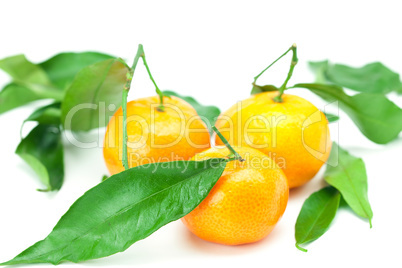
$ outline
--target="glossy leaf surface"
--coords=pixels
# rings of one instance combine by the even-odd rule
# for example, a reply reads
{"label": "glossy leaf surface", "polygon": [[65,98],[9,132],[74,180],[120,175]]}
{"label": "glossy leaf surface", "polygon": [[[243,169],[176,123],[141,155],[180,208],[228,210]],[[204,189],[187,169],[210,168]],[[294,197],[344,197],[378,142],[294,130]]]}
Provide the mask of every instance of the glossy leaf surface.
{"label": "glossy leaf surface", "polygon": [[327,61],[320,62],[311,62],[310,67],[316,72],[317,78],[323,82],[325,80],[331,83],[360,92],[385,94],[394,91],[401,92],[402,88],[402,84],[400,80],[400,76],[381,63],[377,62],[370,63],[361,67],[352,67],[340,64],[331,64]]}
{"label": "glossy leaf surface", "polygon": [[332,146],[329,162],[333,163],[338,162],[337,166],[328,165],[324,177],[327,182],[334,187],[339,190],[347,204],[360,216],[369,220],[371,228],[371,221],[373,214],[368,198],[368,185],[365,165],[362,159],[353,156],[339,146],[334,142]]}
{"label": "glossy leaf surface", "polygon": [[341,194],[334,188],[330,186],[322,189],[314,193],[304,202],[296,223],[295,229],[296,247],[303,251],[307,251],[299,245],[316,240],[326,232],[335,216],[340,202]]}
{"label": "glossy leaf surface", "polygon": [[121,106],[121,96],[126,80],[127,69],[125,65],[119,61],[114,59],[99,62],[84,68],[77,74],[71,85],[67,90],[65,97],[62,103],[62,123],[64,128],[68,130],[79,131],[88,131],[95,128],[106,126],[109,118]]}
{"label": "glossy leaf surface", "polygon": [[333,85],[317,84],[296,84],[294,87],[306,88],[324,99],[328,101],[338,101],[341,109],[346,112],[363,134],[372,141],[379,144],[385,144],[397,138],[402,129],[402,109],[389,100],[384,95],[378,94],[362,93],[352,96],[346,94],[341,87]]}
{"label": "glossy leaf surface", "polygon": [[52,98],[57,100],[61,100],[63,96],[63,92],[52,84],[44,70],[39,66],[27,60],[24,55],[18,55],[10,57],[0,60],[0,69],[9,74],[15,84],[29,89],[37,95],[42,98]]}
{"label": "glossy leaf surface", "polygon": [[105,60],[114,58],[115,57],[106,54],[94,52],[87,52],[77,53],[68,52],[62,53],[56,55],[42,63],[39,64],[42,68],[47,74],[52,83],[58,87],[63,89],[70,85],[76,75],[79,71],[85,67],[96,63]]}
{"label": "glossy leaf surface", "polygon": [[19,85],[15,83],[10,83],[3,88],[0,92],[0,114],[11,110],[27,104],[33,101],[46,98],[47,97],[39,95],[33,90],[24,86]]}
{"label": "glossy leaf surface", "polygon": [[53,229],[49,236],[24,251],[12,260],[2,264],[4,265],[30,263],[48,263],[57,264],[63,261],[69,261],[76,262],[103,257],[123,251],[135,242],[148,236],[167,223],[181,218],[193,210],[208,194],[221,175],[226,165],[226,159],[214,158],[203,161],[179,161],[149,164],[132,168],[110,177],[87,192],[74,203]]}
{"label": "glossy leaf surface", "polygon": [[34,111],[24,122],[30,121],[34,121],[40,123],[40,124],[55,125],[59,125],[61,121],[61,110],[60,108],[61,104],[59,103],[54,103],[49,105],[41,107]]}
{"label": "glossy leaf surface", "polygon": [[47,125],[39,124],[21,141],[16,150],[16,152],[37,174],[42,182],[47,187],[43,191],[59,190],[62,185],[64,177],[64,164],[63,149],[60,129],[58,125]]}

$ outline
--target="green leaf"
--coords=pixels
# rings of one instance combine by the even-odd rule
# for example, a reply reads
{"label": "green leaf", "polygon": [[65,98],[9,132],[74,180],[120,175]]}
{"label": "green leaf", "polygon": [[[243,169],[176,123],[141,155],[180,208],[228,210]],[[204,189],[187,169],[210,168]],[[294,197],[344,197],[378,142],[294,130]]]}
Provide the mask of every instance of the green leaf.
{"label": "green leaf", "polygon": [[14,81],[20,82],[20,81],[28,83],[34,83],[47,85],[51,84],[45,72],[38,66],[27,60],[24,55],[18,55],[9,57],[0,60],[0,68],[7,73],[12,77]]}
{"label": "green leaf", "polygon": [[394,91],[399,91],[402,89],[402,85],[399,74],[394,72],[379,62],[370,63],[362,67],[356,68],[338,64],[329,64],[327,60],[322,62],[311,62],[310,66],[316,73],[318,81],[321,78],[321,83],[326,82],[322,78],[331,83],[360,92],[385,94]]}
{"label": "green leaf", "polygon": [[327,119],[329,123],[335,122],[339,120],[339,116],[324,112],[323,112]]}
{"label": "green leaf", "polygon": [[346,94],[341,87],[333,85],[315,84],[296,84],[294,87],[306,88],[319,96],[325,100],[330,101],[339,101],[339,107],[346,112],[365,136],[372,141],[379,144],[385,144],[397,138],[402,129],[402,109],[389,100],[384,95],[378,94],[362,93],[352,96]]}
{"label": "green leaf", "polygon": [[175,96],[180,98],[184,100],[193,106],[193,107],[201,118],[206,124],[209,128],[214,125],[217,118],[220,114],[220,109],[214,106],[206,106],[202,105],[195,100],[194,98],[187,96],[183,96],[176,93],[172,91],[163,91],[163,93],[169,96]]}
{"label": "green leaf", "polygon": [[61,103],[57,102],[59,103],[54,103],[40,108],[34,111],[24,122],[30,121],[34,121],[39,123],[40,124],[55,125],[59,125],[61,122],[61,108],[60,110]]}
{"label": "green leaf", "polygon": [[39,124],[21,141],[16,150],[16,153],[36,172],[43,184],[47,187],[44,191],[59,190],[62,186],[64,175],[63,150],[59,125],[47,125]]}
{"label": "green leaf", "polygon": [[295,229],[296,247],[301,250],[306,252],[307,250],[301,247],[300,245],[316,240],[326,232],[335,216],[340,203],[341,195],[334,187],[328,186],[314,193],[307,198],[303,205],[296,222]]}
{"label": "green leaf", "polygon": [[11,76],[15,84],[28,88],[42,98],[52,98],[57,100],[61,100],[63,96],[63,92],[59,89],[54,87],[51,83],[45,72],[39,66],[28,61],[24,55],[17,55],[0,60],[0,68]]}
{"label": "green leaf", "polygon": [[77,74],[71,85],[67,90],[65,97],[62,103],[62,123],[65,129],[76,131],[88,131],[95,128],[107,126],[108,120],[121,105],[121,96],[126,80],[126,75],[128,71],[125,65],[118,60],[114,59],[104,60],[84,68]]}
{"label": "green leaf", "polygon": [[61,53],[54,56],[46,61],[39,64],[42,68],[47,74],[53,84],[60,88],[64,89],[69,86],[78,72],[85,67],[96,63],[105,60],[115,58],[109,55],[95,52],[83,52],[81,53]]}
{"label": "green leaf", "polygon": [[24,86],[19,85],[15,83],[10,83],[4,87],[0,93],[0,114],[30,103],[30,102],[44,98],[32,90]]}
{"label": "green leaf", "polygon": [[273,85],[266,85],[262,86],[256,85],[254,84],[252,89],[251,94],[252,95],[264,92],[267,92],[278,91],[278,88]]}
{"label": "green leaf", "polygon": [[372,225],[371,221],[373,214],[368,198],[368,189],[367,176],[364,161],[360,158],[354,157],[340,147],[334,142],[328,162],[333,163],[339,162],[337,166],[328,165],[325,173],[324,178],[329,184],[338,189],[349,206],[360,216],[369,220],[370,229]]}
{"label": "green leaf", "polygon": [[214,158],[203,161],[179,161],[149,164],[132,168],[110,177],[87,192],[77,200],[60,220],[49,235],[43,240],[38,242],[11,260],[1,265],[32,263],[48,263],[57,264],[63,261],[69,261],[76,262],[108,256],[125,250],[137,241],[145,238],[163,226],[184,216],[193,210],[208,194],[221,175],[226,165],[226,159]]}

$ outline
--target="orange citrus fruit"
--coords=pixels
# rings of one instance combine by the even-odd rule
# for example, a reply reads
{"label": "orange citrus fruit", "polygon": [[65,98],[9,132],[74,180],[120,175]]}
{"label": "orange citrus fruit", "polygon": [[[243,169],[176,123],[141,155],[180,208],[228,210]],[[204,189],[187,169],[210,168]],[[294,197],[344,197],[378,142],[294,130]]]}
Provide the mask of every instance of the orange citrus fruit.
{"label": "orange citrus fruit", "polygon": [[[287,204],[289,191],[287,180],[283,172],[272,159],[259,151],[248,147],[234,148],[246,161],[242,162],[235,160],[228,163],[222,175],[207,197],[191,212],[181,219],[192,233],[205,240],[226,245],[236,245],[255,242],[262,239],[270,233],[284,212]],[[198,161],[216,157],[223,158],[230,154],[228,148],[212,148],[196,155],[193,159]]]}
{"label": "orange citrus fruit", "polygon": [[[331,142],[327,119],[321,111],[308,101],[300,97],[287,94],[282,95],[283,102],[277,103],[273,99],[279,92],[264,92],[252,96],[231,107],[218,118],[216,126],[229,142],[237,146],[248,146],[257,149],[271,157],[284,171],[289,182],[289,188],[301,186],[313,178],[327,160],[331,149]],[[218,136],[215,143],[223,144]]]}
{"label": "orange citrus fruit", "polygon": [[[188,160],[196,154],[210,147],[210,136],[206,126],[192,106],[183,100],[173,96],[170,98],[164,96],[164,102],[165,110],[161,112],[158,108],[159,104],[159,96],[141,98],[127,103],[128,162],[130,167],[133,167],[149,163],[182,160]],[[108,123],[104,141],[104,147],[103,152],[105,161],[108,169],[111,174],[115,174],[124,170],[122,163],[123,129],[123,117],[122,108],[119,108]]]}

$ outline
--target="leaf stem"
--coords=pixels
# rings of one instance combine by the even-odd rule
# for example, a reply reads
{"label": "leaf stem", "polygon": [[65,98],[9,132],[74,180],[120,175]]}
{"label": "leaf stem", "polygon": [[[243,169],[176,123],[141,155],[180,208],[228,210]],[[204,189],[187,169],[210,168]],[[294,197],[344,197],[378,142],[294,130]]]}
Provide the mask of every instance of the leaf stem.
{"label": "leaf stem", "polygon": [[227,140],[219,131],[215,126],[212,126],[213,131],[217,134],[222,141],[229,150],[231,153],[228,157],[227,161],[239,160],[241,162],[245,161],[233,148],[229,143]]}
{"label": "leaf stem", "polygon": [[304,248],[302,248],[297,242],[295,245],[298,250],[299,248],[299,250],[304,252],[308,252],[308,250]]}
{"label": "leaf stem", "polygon": [[283,102],[282,96],[284,92],[286,89],[287,84],[291,77],[292,77],[293,71],[298,62],[297,53],[297,48],[296,44],[293,44],[289,49],[289,50],[287,51],[292,50],[293,54],[289,71],[287,76],[284,82],[280,88],[279,89],[279,94],[274,99],[275,102]]}

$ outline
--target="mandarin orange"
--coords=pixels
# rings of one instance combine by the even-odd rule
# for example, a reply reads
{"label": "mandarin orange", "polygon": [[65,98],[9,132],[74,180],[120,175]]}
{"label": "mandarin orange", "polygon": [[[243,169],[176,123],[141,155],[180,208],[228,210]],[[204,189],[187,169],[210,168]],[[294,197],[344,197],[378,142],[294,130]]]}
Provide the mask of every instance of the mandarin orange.
{"label": "mandarin orange", "polygon": [[[287,205],[289,190],[287,180],[283,172],[272,159],[259,151],[248,147],[233,148],[244,158],[245,162],[235,161],[228,162],[222,175],[207,197],[190,213],[181,219],[192,233],[205,240],[228,245],[236,245],[255,242],[260,240],[269,234],[283,214]],[[196,155],[193,159],[198,161],[216,157],[223,158],[230,154],[228,148],[212,148]]]}
{"label": "mandarin orange", "polygon": [[[328,159],[331,148],[331,142],[327,119],[321,111],[308,101],[300,97],[288,94],[282,94],[283,102],[275,102],[273,99],[279,92],[265,92],[254,95],[234,105],[225,112],[221,114],[216,123],[216,127],[229,142],[236,146],[248,146],[257,149],[271,157],[284,171],[289,182],[289,188],[301,186],[313,178]],[[223,144],[219,137],[216,137],[216,144]]]}
{"label": "mandarin orange", "polygon": [[[206,126],[192,106],[183,100],[173,96],[170,98],[164,96],[164,102],[165,110],[161,112],[158,108],[159,104],[159,96],[150,97],[135,100],[127,103],[128,162],[130,167],[156,162],[162,162],[178,160],[188,160],[196,154],[210,147],[210,136]],[[122,131],[123,117],[122,109],[119,108],[108,123],[104,141],[104,147],[103,151],[104,157],[108,170],[112,175],[120,172],[124,170],[122,163],[122,157],[123,135]]]}

